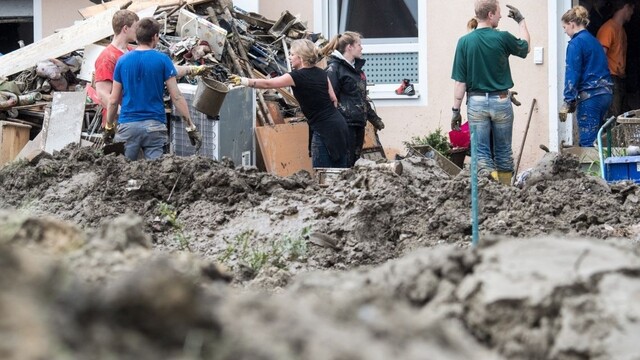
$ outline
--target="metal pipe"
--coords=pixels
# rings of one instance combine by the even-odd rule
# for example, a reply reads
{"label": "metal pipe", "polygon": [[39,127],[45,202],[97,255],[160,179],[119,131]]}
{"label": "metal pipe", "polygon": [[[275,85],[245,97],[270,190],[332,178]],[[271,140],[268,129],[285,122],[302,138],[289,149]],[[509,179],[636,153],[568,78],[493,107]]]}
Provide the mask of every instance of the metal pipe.
{"label": "metal pipe", "polygon": [[519,167],[524,149],[524,147],[526,140],[532,117],[532,114],[537,100],[534,98],[532,101],[527,123],[524,134],[521,144],[520,150],[517,161],[515,166],[511,184],[513,185],[519,169]]}
{"label": "metal pipe", "polygon": [[472,233],[472,247],[477,247],[479,239],[478,206],[478,177],[477,172],[478,168],[477,149],[477,144],[476,125],[470,125],[471,135],[471,197],[472,207],[471,211]]}

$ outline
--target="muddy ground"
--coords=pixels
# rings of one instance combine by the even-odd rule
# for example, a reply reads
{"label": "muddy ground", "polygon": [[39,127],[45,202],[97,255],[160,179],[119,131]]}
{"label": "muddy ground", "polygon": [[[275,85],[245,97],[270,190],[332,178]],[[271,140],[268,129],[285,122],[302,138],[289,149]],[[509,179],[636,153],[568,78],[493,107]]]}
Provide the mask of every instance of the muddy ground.
{"label": "muddy ground", "polygon": [[382,167],[365,166],[346,171],[329,186],[320,186],[307,172],[281,178],[223,161],[168,156],[158,160],[132,162],[91,149],[68,149],[33,163],[15,163],[0,170],[0,355],[1,359],[390,359],[640,359],[636,342],[640,335],[640,188],[632,183],[609,184],[579,171],[576,158],[547,153],[521,190],[480,178],[480,247],[470,248],[470,185],[467,171],[452,179],[429,158],[406,158],[402,176]]}

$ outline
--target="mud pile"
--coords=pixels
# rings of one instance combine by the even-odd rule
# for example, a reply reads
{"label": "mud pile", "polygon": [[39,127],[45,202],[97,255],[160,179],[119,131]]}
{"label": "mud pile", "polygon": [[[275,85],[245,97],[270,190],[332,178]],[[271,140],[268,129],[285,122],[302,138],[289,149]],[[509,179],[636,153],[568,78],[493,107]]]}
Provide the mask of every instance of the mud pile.
{"label": "mud pile", "polygon": [[[90,236],[70,224],[50,219],[24,218],[3,214],[0,224],[6,230],[0,238],[0,351],[3,359],[127,358],[144,359],[425,359],[504,359],[637,358],[640,353],[635,343],[640,329],[640,290],[640,253],[637,242],[626,240],[609,241],[547,237],[524,239],[498,239],[488,236],[477,251],[449,245],[421,249],[376,267],[344,271],[314,271],[296,277],[287,288],[275,294],[226,286],[227,277],[214,265],[197,255],[160,253],[149,248],[144,236],[122,221]],[[83,248],[102,248],[137,259],[135,267],[91,284],[77,278],[80,269],[70,268],[66,256]]]}
{"label": "mud pile", "polygon": [[[268,288],[284,286],[293,274],[312,269],[347,269],[362,265],[380,264],[417,248],[448,243],[466,248],[470,240],[470,183],[466,172],[452,179],[428,158],[408,158],[403,160],[404,172],[401,176],[379,168],[363,167],[345,171],[330,187],[321,187],[305,172],[285,179],[259,172],[253,168],[236,168],[228,161],[219,162],[199,157],[186,158],[167,156],[155,161],[128,162],[123,157],[105,156],[90,148],[68,149],[33,164],[17,163],[0,170],[0,208],[15,209],[30,215],[51,215],[78,225],[84,231],[91,234],[120,216],[141,218],[141,232],[148,235],[154,249],[161,251],[187,250],[210,260],[222,261],[236,272],[235,278],[240,281],[257,278]],[[528,237],[551,233],[600,238],[621,237],[636,238],[638,230],[640,188],[633,184],[625,183],[610,186],[600,179],[577,172],[578,162],[570,157],[558,156],[545,160],[542,174],[524,188],[506,187],[486,179],[480,179],[480,230],[482,235],[497,234],[518,237]],[[318,238],[327,240],[328,246],[319,246]]]}
{"label": "mud pile", "polygon": [[467,173],[452,179],[427,158],[406,158],[402,176],[376,167],[360,167],[343,172],[330,187],[320,186],[305,172],[286,179],[204,158],[165,157],[155,161],[127,162],[122,157],[104,156],[91,149],[68,149],[32,164],[16,163],[0,170],[0,279],[0,358],[12,359],[61,358],[288,359],[425,359],[511,358],[515,359],[632,358],[640,356],[634,342],[640,329],[640,270],[638,231],[640,189],[630,182],[611,185],[579,172],[575,158],[549,155],[521,190],[480,178],[481,248],[470,249],[470,186]]}

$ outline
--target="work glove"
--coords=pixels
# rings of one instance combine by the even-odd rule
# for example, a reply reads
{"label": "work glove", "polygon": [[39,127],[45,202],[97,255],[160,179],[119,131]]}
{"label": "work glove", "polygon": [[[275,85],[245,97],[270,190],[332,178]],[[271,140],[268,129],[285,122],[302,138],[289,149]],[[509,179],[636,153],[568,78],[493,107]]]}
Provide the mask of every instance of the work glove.
{"label": "work glove", "polygon": [[452,109],[451,129],[455,131],[459,131],[461,126],[462,120],[461,114],[459,108],[457,111]]}
{"label": "work glove", "polygon": [[229,81],[233,84],[237,86],[238,85],[248,86],[249,84],[249,79],[245,77],[241,77],[237,75],[234,74],[229,76]]}
{"label": "work glove", "polygon": [[187,127],[186,130],[190,141],[192,145],[196,147],[196,152],[198,152],[202,145],[202,136],[194,124],[193,127]]}
{"label": "work glove", "polygon": [[565,122],[567,118],[567,114],[575,112],[576,108],[575,102],[571,103],[567,103],[565,100],[561,106],[558,114],[560,122]]}
{"label": "work glove", "polygon": [[374,117],[369,119],[369,121],[373,126],[376,130],[381,130],[385,128],[385,125],[380,117],[376,116]]}
{"label": "work glove", "polygon": [[117,125],[112,123],[107,123],[104,128],[102,138],[104,143],[107,144],[111,144],[113,141],[116,133]]}
{"label": "work glove", "polygon": [[518,92],[514,91],[509,91],[509,94],[511,102],[516,106],[521,106],[521,102],[516,99],[515,96],[516,95],[518,95]]}
{"label": "work glove", "polygon": [[201,65],[197,66],[190,66],[189,69],[189,75],[193,76],[200,75],[201,75],[208,71],[208,67],[204,65]]}
{"label": "work glove", "polygon": [[509,12],[508,17],[512,18],[519,24],[523,19],[524,21],[524,17],[519,10],[511,5],[505,5],[509,8]]}

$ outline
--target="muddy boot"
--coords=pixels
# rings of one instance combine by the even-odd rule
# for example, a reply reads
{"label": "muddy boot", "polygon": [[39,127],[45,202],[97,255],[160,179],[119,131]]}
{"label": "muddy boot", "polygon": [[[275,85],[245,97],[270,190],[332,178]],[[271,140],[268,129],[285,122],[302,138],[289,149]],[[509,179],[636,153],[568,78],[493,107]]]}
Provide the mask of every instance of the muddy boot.
{"label": "muddy boot", "polygon": [[497,174],[498,179],[497,180],[501,183],[507,185],[511,185],[511,181],[513,174],[513,172],[498,171]]}

